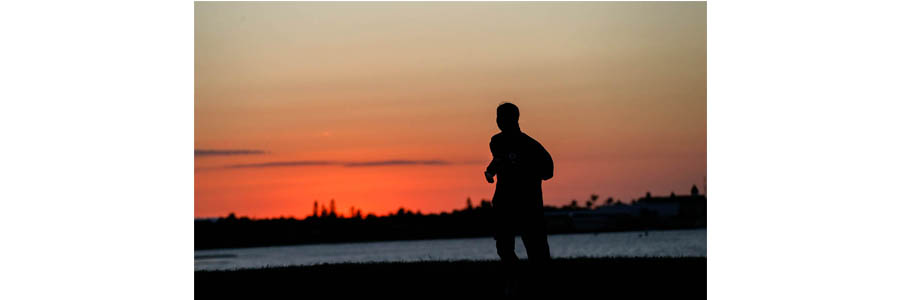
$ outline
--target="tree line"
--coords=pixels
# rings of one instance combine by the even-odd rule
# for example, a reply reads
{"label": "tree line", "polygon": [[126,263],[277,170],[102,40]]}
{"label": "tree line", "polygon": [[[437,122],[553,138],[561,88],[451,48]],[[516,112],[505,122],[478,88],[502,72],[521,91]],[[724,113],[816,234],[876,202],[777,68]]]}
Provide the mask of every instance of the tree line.
{"label": "tree line", "polygon": [[[327,207],[315,201],[312,213],[303,219],[284,217],[264,219],[253,219],[246,217],[237,217],[233,212],[224,218],[208,219],[196,219],[194,223],[195,249],[230,248],[285,245],[348,242],[483,237],[492,235],[491,202],[483,198],[476,206],[469,197],[464,208],[446,212],[426,214],[401,207],[397,211],[381,216],[370,214],[363,215],[362,210],[352,207],[348,215],[338,213],[333,199]],[[594,194],[581,204],[576,199],[564,206],[544,206],[549,233],[585,232],[576,226],[571,216],[552,212],[595,211],[601,207],[622,207],[630,205],[641,200],[633,200],[631,204],[626,204],[611,197],[597,204],[600,196]],[[697,217],[666,219],[660,218],[650,211],[641,210],[640,216],[610,216],[611,223],[600,229],[592,229],[589,231],[608,231],[683,228],[698,227]],[[705,211],[702,224],[705,228]],[[705,196],[703,202],[705,208]]]}

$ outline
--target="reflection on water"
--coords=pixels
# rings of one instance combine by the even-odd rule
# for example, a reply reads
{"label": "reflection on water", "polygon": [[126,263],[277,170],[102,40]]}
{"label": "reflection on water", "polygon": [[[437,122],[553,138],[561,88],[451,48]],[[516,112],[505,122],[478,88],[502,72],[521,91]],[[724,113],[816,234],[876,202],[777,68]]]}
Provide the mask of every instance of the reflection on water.
{"label": "reflection on water", "polygon": [[[354,243],[307,245],[230,249],[205,250],[195,251],[195,270],[207,270],[245,268],[258,268],[268,266],[307,265],[326,263],[400,261],[443,260],[498,260],[493,239],[489,237],[478,238]],[[549,240],[552,257],[653,256],[706,256],[706,229],[661,231],[571,234],[550,235]],[[527,257],[521,239],[517,238],[516,252],[521,259]]]}

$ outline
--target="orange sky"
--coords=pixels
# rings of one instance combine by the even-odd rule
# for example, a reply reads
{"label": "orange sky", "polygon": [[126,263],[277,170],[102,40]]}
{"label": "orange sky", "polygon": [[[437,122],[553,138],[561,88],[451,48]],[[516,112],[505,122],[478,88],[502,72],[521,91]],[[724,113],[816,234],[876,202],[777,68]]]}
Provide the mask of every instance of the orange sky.
{"label": "orange sky", "polygon": [[488,142],[496,132],[495,107],[505,100],[520,106],[522,130],[544,144],[556,163],[555,177],[544,183],[545,204],[555,205],[586,200],[591,192],[628,201],[650,191],[657,194],[687,193],[692,183],[701,187],[706,173],[706,4],[693,2],[615,3],[566,2],[428,3],[283,3],[195,2],[195,149],[226,150],[258,150],[265,153],[222,155],[195,155],[195,217],[223,216],[231,212],[252,217],[305,216],[311,213],[313,201],[326,202],[334,198],[340,212],[347,214],[351,205],[368,213],[384,214],[402,207],[427,213],[463,208],[467,196],[475,201],[492,196],[494,186],[485,182],[482,173],[490,158]]}

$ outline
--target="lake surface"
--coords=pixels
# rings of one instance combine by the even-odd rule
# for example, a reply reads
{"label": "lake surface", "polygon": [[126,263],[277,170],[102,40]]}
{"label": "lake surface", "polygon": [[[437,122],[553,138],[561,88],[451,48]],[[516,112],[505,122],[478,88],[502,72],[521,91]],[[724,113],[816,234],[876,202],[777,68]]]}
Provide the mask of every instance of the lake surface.
{"label": "lake surface", "polygon": [[[195,252],[195,270],[214,270],[248,268],[258,268],[271,266],[306,265],[327,263],[443,260],[498,260],[493,237],[476,238],[425,240],[303,245],[231,249],[199,250]],[[548,239],[552,257],[559,258],[567,257],[648,256],[706,256],[706,229],[648,231],[630,232],[567,234],[550,235]],[[527,257],[521,238],[516,238],[516,253],[521,258]]]}

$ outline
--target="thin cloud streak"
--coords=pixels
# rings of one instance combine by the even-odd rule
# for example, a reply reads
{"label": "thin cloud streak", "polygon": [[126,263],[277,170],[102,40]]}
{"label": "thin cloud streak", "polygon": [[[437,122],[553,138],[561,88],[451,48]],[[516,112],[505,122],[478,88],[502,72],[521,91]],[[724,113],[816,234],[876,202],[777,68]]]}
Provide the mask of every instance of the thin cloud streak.
{"label": "thin cloud streak", "polygon": [[449,163],[445,161],[437,160],[424,160],[420,161],[412,160],[388,160],[386,161],[355,162],[344,163],[343,165],[346,167],[361,167],[380,166],[403,165],[448,165]]}
{"label": "thin cloud streak", "polygon": [[221,156],[244,155],[255,155],[264,154],[267,152],[260,150],[234,149],[229,149],[225,150],[221,149],[195,149],[194,156]]}
{"label": "thin cloud streak", "polygon": [[243,164],[229,165],[224,168],[255,168],[278,167],[301,166],[315,166],[332,165],[336,165],[340,164],[339,162],[329,161],[284,161],[282,162],[271,162],[261,163],[247,164]]}
{"label": "thin cloud streak", "polygon": [[272,162],[245,164],[228,165],[224,167],[229,169],[240,168],[258,168],[281,167],[323,166],[336,165],[346,167],[370,167],[387,166],[410,165],[449,165],[452,163],[441,160],[384,160],[382,161],[343,162],[337,161],[288,161]]}

